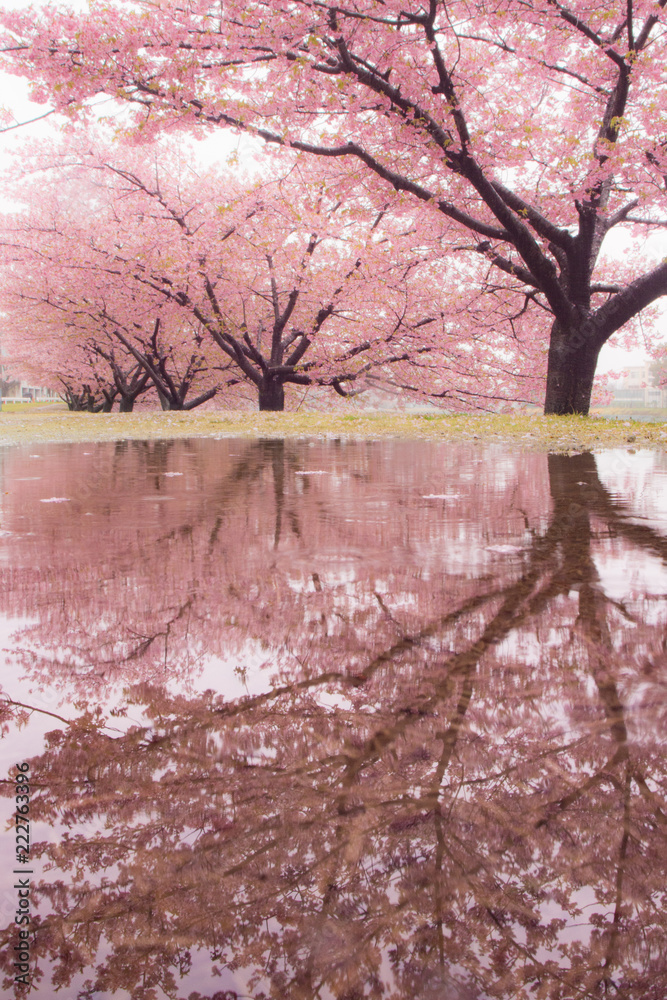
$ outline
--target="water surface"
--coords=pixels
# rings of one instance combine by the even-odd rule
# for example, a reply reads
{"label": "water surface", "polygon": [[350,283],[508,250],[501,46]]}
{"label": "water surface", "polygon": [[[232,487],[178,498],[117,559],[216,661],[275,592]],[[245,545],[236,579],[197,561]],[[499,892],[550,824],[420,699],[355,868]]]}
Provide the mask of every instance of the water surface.
{"label": "water surface", "polygon": [[[32,775],[32,996],[170,998],[456,1000],[611,997],[662,1000],[667,996],[665,742],[667,651],[667,463],[664,453],[543,455],[447,443],[196,440],[13,448],[0,453],[3,487],[0,533],[3,776],[20,760],[29,761]],[[0,842],[5,871],[0,908],[4,989],[14,995],[14,828]],[[13,782],[4,782],[7,817],[12,811]]]}

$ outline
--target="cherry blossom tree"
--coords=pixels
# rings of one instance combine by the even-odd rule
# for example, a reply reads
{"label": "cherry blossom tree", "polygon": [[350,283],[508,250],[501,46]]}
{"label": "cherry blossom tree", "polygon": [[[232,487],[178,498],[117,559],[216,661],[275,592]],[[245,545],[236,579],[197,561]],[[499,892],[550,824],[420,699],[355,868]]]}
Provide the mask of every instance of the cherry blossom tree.
{"label": "cherry blossom tree", "polygon": [[[81,354],[83,363],[88,362],[92,379],[85,382],[86,374],[79,372],[73,376],[71,358],[63,358],[56,367],[44,365],[43,343],[39,345],[38,354],[42,361],[40,368],[43,373],[42,381],[52,381],[55,377],[62,387],[61,391],[70,410],[85,410],[91,412],[110,412],[117,398],[121,412],[131,412],[138,397],[147,390],[148,378],[139,365],[123,357],[118,357],[112,346],[107,347],[92,340],[74,347],[75,353]],[[105,360],[108,368],[101,367]]]}
{"label": "cherry blossom tree", "polygon": [[165,409],[190,409],[212,398],[219,389],[219,372],[213,372],[203,347],[204,335],[198,324],[142,286],[128,285],[120,268],[100,268],[98,261],[110,239],[117,249],[122,236],[119,226],[107,228],[105,243],[101,201],[90,185],[49,185],[42,180],[32,194],[34,202],[31,212],[6,216],[3,227],[2,264],[3,343],[13,369],[63,391],[71,409],[110,410],[117,398],[122,412],[131,411],[137,398],[152,388]]}
{"label": "cherry blossom tree", "polygon": [[142,325],[133,320],[127,330],[120,321],[110,322],[108,314],[88,301],[61,299],[56,306],[54,296],[36,288],[34,264],[27,254],[25,261],[31,272],[30,288],[22,278],[19,287],[6,282],[3,297],[3,342],[9,353],[6,359],[9,369],[23,376],[28,375],[40,384],[53,388],[64,396],[70,409],[109,412],[117,400],[120,412],[131,412],[137,399],[152,388],[164,409],[180,410],[191,409],[212,398],[218,390],[217,383],[186,399],[193,384],[209,371],[210,367],[201,349],[203,336],[182,322],[166,337],[163,331],[163,320],[160,316],[151,324]]}
{"label": "cherry blossom tree", "polygon": [[118,357],[118,353],[113,346],[106,347],[101,343],[93,341],[90,345],[90,351],[107,361],[113,375],[114,387],[119,398],[119,412],[131,412],[138,397],[146,391],[149,385],[149,374],[134,359],[128,360],[126,356]]}
{"label": "cherry blossom tree", "polygon": [[[461,251],[486,263],[498,286],[511,291],[519,301],[515,311],[533,314],[534,335],[549,343],[545,413],[588,412],[598,353],[605,342],[667,292],[667,262],[641,245],[646,234],[666,223],[665,66],[664,0],[572,0],[510,0],[502,4],[400,0],[297,0],[293,3],[227,2],[221,7],[203,3],[137,3],[96,5],[86,17],[52,9],[5,13],[5,65],[35,81],[35,95],[73,117],[96,95],[106,92],[134,109],[127,129],[137,140],[184,128],[202,136],[224,126],[253,135],[265,142],[348,163],[350,174],[383,192],[394,189],[448,226]],[[638,250],[620,263],[606,249],[616,231],[635,239]]]}
{"label": "cherry blossom tree", "polygon": [[[179,384],[205,372],[226,382],[227,388],[249,386],[256,392],[260,409],[283,410],[286,386],[332,388],[345,397],[376,386],[409,397],[438,399],[449,407],[502,405],[514,400],[535,401],[539,394],[539,377],[526,375],[516,356],[534,353],[521,316],[506,318],[514,303],[499,288],[482,296],[472,289],[466,264],[447,259],[441,225],[416,222],[395,198],[376,206],[365,191],[315,164],[276,164],[271,174],[251,183],[224,171],[197,169],[192,161],[163,147],[120,150],[96,143],[65,154],[49,150],[32,158],[39,186],[22,184],[22,197],[30,203],[25,213],[10,221],[8,240],[24,263],[8,271],[9,297],[19,311],[29,302],[87,337],[92,327],[126,349],[173,408],[190,408],[214,394],[214,385],[184,404],[163,369],[167,349],[173,369],[177,355],[188,367]],[[58,169],[45,169],[60,157]]]}
{"label": "cherry blossom tree", "polygon": [[35,321],[24,301],[20,303],[5,301],[2,320],[3,338],[3,362],[9,371],[20,377],[26,377],[35,383],[49,388],[61,395],[71,410],[95,412],[109,412],[117,399],[121,409],[130,410],[135,400],[146,388],[147,382],[137,363],[122,352],[114,351],[113,345],[91,337],[81,340],[63,335],[63,329],[43,326]]}
{"label": "cherry blossom tree", "polygon": [[[221,387],[217,380],[205,387],[201,384],[203,379],[210,384],[214,370],[207,359],[203,346],[204,337],[200,329],[178,317],[171,330],[164,331],[164,315],[158,315],[151,327],[133,320],[124,322],[108,315],[106,304],[96,310],[96,321],[136,364],[136,369],[141,375],[141,387],[153,385],[163,410],[191,410],[213,398]],[[121,411],[130,412],[135,396],[121,391]],[[197,395],[187,398],[195,382],[200,390]]]}

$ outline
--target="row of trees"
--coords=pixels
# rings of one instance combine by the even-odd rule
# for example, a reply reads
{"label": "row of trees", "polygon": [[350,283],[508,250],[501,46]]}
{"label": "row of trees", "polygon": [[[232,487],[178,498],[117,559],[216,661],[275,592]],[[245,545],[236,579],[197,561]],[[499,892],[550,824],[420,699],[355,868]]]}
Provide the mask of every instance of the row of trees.
{"label": "row of trees", "polygon": [[6,219],[3,307],[8,318],[7,352],[15,364],[43,384],[63,386],[71,407],[109,410],[116,399],[127,412],[142,393],[156,390],[165,409],[190,409],[220,392],[228,406],[251,392],[264,410],[282,410],[286,387],[331,387],[344,397],[372,387],[442,400],[449,406],[491,406],[517,399],[537,401],[540,394],[540,356],[530,357],[530,339],[516,336],[522,327],[502,322],[512,306],[500,292],[479,295],[483,274],[472,274],[470,261],[448,258],[443,226],[416,220],[394,199],[378,205],[347,179],[308,163],[288,165],[282,159],[255,181],[224,171],[195,167],[192,157],[161,146],[122,151],[99,140],[64,152],[51,147],[32,157],[33,183],[16,191],[26,209]]}
{"label": "row of trees", "polygon": [[[667,262],[643,246],[647,232],[667,225],[665,195],[667,168],[664,0],[572,0],[509,0],[501,4],[400,0],[304,0],[268,6],[259,0],[157,5],[141,0],[96,6],[85,16],[49,8],[2,14],[4,65],[35,81],[35,95],[76,120],[102,92],[129,109],[123,128],[134,142],[147,143],[179,131],[202,137],[223,128],[251,134],[266,144],[324,163],[345,164],[344,210],[362,188],[373,205],[385,205],[397,192],[420,234],[440,229],[441,246],[463,255],[467,289],[515,302],[502,316],[511,338],[513,323],[528,331],[532,351],[496,355],[531,376],[545,378],[536,360],[548,349],[545,410],[550,413],[587,412],[600,348],[619,331],[667,292]],[[238,349],[201,319],[196,322],[259,391],[267,406],[280,404],[284,368],[286,381],[321,378],[315,367],[296,371],[306,340],[318,339],[323,326],[286,330],[294,283],[273,300],[275,327],[260,361],[241,333]],[[449,356],[433,355],[429,343],[440,302],[452,293],[446,267],[433,303],[408,326],[447,383]],[[485,375],[483,352],[492,352],[498,326],[479,324],[474,310],[466,313],[467,347],[457,355]],[[624,232],[625,261],[612,260],[606,249],[611,234]],[[217,246],[229,240],[230,220],[224,212],[217,220]],[[357,272],[355,255],[345,257],[341,277],[348,284]],[[339,374],[329,375],[327,384],[342,386],[350,372],[343,355]],[[402,242],[390,231],[390,248],[400,275]],[[333,319],[338,302],[325,297],[319,307]],[[205,310],[220,323],[210,296]],[[188,234],[193,223],[183,216],[180,231]],[[303,259],[314,229],[299,248]],[[208,259],[199,282],[210,278]],[[193,252],[191,274],[201,265]],[[391,336],[388,322],[380,337]]]}

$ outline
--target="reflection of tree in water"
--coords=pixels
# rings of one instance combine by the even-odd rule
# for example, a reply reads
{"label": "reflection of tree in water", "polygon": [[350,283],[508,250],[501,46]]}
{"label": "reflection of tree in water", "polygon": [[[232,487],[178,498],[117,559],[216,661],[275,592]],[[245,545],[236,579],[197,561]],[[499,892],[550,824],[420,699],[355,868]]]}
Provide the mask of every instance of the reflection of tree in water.
{"label": "reflection of tree in water", "polygon": [[[11,499],[9,527],[20,527],[20,516],[41,525],[40,533],[20,534],[6,542],[14,568],[6,572],[5,609],[17,617],[38,606],[41,617],[34,630],[24,629],[20,638],[29,671],[52,682],[54,674],[82,680],[82,694],[91,695],[115,676],[151,680],[189,677],[202,656],[239,649],[250,637],[292,667],[291,638],[307,626],[315,638],[309,657],[337,655],[365,655],[369,646],[380,651],[400,629],[383,603],[382,593],[406,594],[401,621],[417,628],[431,617],[433,605],[454,607],[463,587],[473,596],[479,586],[471,569],[470,531],[461,545],[456,517],[459,508],[479,508],[478,484],[469,480],[448,521],[434,516],[434,503],[421,500],[424,487],[412,461],[413,445],[389,452],[362,445],[312,448],[280,441],[180,443],[176,442],[132,443],[77,457],[75,451],[53,455],[53,466],[40,465],[50,493],[71,498],[69,503],[42,507],[43,482],[25,482]],[[493,494],[500,508],[496,518],[503,542],[509,519],[523,538],[523,516],[513,510],[516,481]],[[452,571],[449,551],[454,543],[465,550],[465,563]],[[333,476],[310,475],[325,463],[333,466]],[[432,474],[440,474],[442,451],[431,459]],[[487,541],[485,527],[478,529],[480,547]]]}
{"label": "reflection of tree in water", "polygon": [[[85,967],[93,988],[150,998],[158,987],[174,997],[200,947],[238,983],[238,994],[282,998],[458,998],[583,997],[662,998],[667,990],[664,950],[665,823],[663,753],[664,610],[638,596],[621,602],[606,596],[599,569],[607,543],[666,559],[667,541],[646,525],[638,525],[600,483],[592,455],[548,457],[551,516],[544,494],[531,512],[510,481],[484,516],[494,541],[503,522],[525,541],[523,555],[487,561],[473,574],[451,571],[419,576],[419,539],[436,544],[433,509],[420,501],[406,537],[400,495],[385,522],[365,525],[372,558],[355,563],[355,578],[338,582],[316,559],[318,548],[356,550],[359,527],[346,521],[348,509],[319,478],[297,488],[303,466],[299,453],[271,442],[251,449],[184,509],[187,520],[161,518],[159,540],[145,528],[146,552],[155,552],[167,601],[156,602],[159,616],[174,598],[179,558],[169,554],[168,537],[187,547],[192,615],[208,645],[226,620],[243,617],[227,634],[249,628],[280,654],[270,691],[230,702],[214,694],[172,696],[156,680],[149,646],[135,656],[128,699],[143,707],[149,722],[115,739],[88,714],[51,736],[47,751],[31,764],[38,783],[32,814],[66,830],[60,844],[42,848],[63,879],[41,887],[43,913],[37,951],[54,962],[61,983]],[[255,486],[275,499],[269,512],[251,500]],[[362,486],[347,502],[361,505]]]}

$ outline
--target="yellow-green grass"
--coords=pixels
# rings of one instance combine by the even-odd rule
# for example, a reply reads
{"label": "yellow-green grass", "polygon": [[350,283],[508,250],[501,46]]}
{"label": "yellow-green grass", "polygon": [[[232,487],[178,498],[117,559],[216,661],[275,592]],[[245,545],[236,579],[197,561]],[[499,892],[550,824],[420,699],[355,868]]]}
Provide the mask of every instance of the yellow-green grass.
{"label": "yellow-green grass", "polygon": [[53,410],[56,406],[59,410],[66,411],[67,408],[65,403],[55,398],[50,400],[41,400],[25,402],[12,402],[2,401],[2,412],[11,413],[16,413],[20,412],[25,413],[43,409]]}
{"label": "yellow-green grass", "polygon": [[94,414],[21,410],[0,414],[0,444],[88,441],[111,441],[127,439],[156,439],[198,437],[290,438],[301,437],[363,439],[382,439],[391,438],[466,441],[478,443],[505,443],[521,449],[548,449],[562,452],[620,447],[636,449],[642,447],[665,448],[667,444],[667,423],[643,423],[636,421],[609,421],[593,417],[547,417],[535,415],[472,415],[442,416],[437,414],[365,413],[258,413],[209,411]]}

